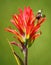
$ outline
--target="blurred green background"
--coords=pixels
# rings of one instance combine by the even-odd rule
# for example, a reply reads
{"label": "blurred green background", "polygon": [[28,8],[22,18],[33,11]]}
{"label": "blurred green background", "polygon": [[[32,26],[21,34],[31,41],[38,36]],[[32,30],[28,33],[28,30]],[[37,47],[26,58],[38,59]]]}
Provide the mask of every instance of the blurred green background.
{"label": "blurred green background", "polygon": [[[13,37],[13,35],[11,33],[4,31],[4,27],[5,28],[9,26],[13,26],[11,27],[16,28],[10,23],[10,19],[11,19],[13,14],[16,13],[18,13],[18,9],[21,8],[23,9],[25,6],[30,6],[33,10],[33,11],[36,15],[36,12],[40,9],[42,9],[45,14],[47,19],[45,23],[43,23],[41,27],[42,33],[42,35],[37,39],[36,39],[34,43],[31,47],[30,49],[29,47],[28,61],[28,65],[51,65],[51,0],[0,0],[0,65],[17,65],[17,64],[14,57],[12,53],[9,45],[7,39],[9,39],[11,41],[15,40],[16,41]],[[20,51],[19,48],[18,48],[15,46],[13,46],[16,52],[22,57],[23,57],[23,55]]]}

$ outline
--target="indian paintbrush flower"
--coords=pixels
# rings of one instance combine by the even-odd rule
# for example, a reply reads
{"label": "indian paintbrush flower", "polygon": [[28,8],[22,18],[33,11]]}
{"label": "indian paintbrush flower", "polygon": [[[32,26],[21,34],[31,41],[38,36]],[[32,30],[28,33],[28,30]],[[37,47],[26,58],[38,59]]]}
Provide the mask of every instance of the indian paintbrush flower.
{"label": "indian paintbrush flower", "polygon": [[[45,15],[43,16],[40,10],[39,10],[37,14],[35,16],[31,8],[29,7],[25,7],[23,12],[22,9],[19,9],[20,14],[19,12],[19,14],[15,14],[11,17],[13,17],[13,19],[11,19],[11,23],[15,26],[17,26],[15,27],[19,30],[18,31],[10,28],[6,28],[5,30],[14,34],[15,35],[14,38],[18,39],[20,43],[16,43],[15,41],[10,43],[13,44],[17,46],[23,51],[25,50],[23,49],[30,47],[33,43],[35,39],[41,35],[41,31],[39,30],[41,25],[45,20],[46,19]],[[25,65],[27,65],[26,63]]]}

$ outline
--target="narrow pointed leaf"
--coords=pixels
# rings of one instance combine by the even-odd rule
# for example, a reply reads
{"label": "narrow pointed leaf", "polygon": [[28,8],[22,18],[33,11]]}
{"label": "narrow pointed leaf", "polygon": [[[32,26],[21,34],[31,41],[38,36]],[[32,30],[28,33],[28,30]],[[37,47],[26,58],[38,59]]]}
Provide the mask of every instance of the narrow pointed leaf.
{"label": "narrow pointed leaf", "polygon": [[17,55],[12,46],[9,40],[8,41],[8,42],[12,51],[13,54],[18,65],[24,65],[24,64],[21,58]]}

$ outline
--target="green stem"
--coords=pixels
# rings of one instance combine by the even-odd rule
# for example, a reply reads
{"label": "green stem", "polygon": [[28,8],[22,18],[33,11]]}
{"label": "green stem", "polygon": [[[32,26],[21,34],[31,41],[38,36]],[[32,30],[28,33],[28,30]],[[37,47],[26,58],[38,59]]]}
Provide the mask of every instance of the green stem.
{"label": "green stem", "polygon": [[29,65],[27,64],[28,56],[28,49],[29,48],[25,47],[24,52],[24,65]]}

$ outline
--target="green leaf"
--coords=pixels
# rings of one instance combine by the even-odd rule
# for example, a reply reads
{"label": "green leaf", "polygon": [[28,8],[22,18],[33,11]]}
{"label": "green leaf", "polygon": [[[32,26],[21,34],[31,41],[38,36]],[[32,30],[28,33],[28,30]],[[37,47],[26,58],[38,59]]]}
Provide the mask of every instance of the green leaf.
{"label": "green leaf", "polygon": [[13,54],[18,65],[24,65],[24,64],[21,58],[17,55],[12,46],[10,42],[9,43],[9,39],[8,42]]}
{"label": "green leaf", "polygon": [[29,40],[28,43],[28,48],[31,47],[34,41]]}

